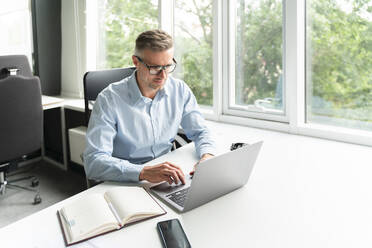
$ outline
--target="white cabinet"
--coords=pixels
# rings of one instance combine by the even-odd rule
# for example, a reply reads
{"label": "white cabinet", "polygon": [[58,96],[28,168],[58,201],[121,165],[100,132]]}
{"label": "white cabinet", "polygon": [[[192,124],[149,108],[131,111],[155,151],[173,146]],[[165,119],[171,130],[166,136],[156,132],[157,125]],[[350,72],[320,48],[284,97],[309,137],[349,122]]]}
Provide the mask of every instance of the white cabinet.
{"label": "white cabinet", "polygon": [[68,131],[69,139],[70,157],[71,161],[72,161],[83,166],[82,155],[85,149],[86,143],[85,139],[87,127],[83,126],[79,126],[79,127],[69,129]]}

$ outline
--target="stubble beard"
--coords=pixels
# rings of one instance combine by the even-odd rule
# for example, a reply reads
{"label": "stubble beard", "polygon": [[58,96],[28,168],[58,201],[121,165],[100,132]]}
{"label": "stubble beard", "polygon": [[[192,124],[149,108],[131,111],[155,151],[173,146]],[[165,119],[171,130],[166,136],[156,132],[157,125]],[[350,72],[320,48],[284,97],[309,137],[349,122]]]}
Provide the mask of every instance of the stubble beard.
{"label": "stubble beard", "polygon": [[163,88],[166,82],[167,78],[166,78],[162,81],[161,85],[157,84],[158,83],[154,83],[151,81],[149,82],[148,87],[154,90],[159,90]]}

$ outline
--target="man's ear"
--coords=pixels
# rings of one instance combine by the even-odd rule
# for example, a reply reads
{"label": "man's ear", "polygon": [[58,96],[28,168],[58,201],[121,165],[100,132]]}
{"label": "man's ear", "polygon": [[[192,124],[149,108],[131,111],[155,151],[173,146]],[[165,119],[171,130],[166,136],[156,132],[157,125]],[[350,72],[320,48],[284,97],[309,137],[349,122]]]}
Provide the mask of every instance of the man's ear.
{"label": "man's ear", "polygon": [[136,56],[134,55],[132,55],[132,61],[135,66],[138,67],[139,62]]}

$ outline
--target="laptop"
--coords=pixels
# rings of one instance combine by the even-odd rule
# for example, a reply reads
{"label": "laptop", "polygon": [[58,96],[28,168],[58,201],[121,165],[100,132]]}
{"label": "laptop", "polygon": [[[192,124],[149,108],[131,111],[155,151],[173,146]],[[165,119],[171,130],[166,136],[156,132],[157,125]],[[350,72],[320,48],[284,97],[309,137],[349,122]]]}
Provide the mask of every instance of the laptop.
{"label": "laptop", "polygon": [[167,182],[165,182],[150,188],[151,192],[166,203],[175,209],[180,212],[185,212],[202,205],[217,198],[243,186],[247,183],[257,157],[263,142],[262,141],[249,145],[247,145],[237,149],[203,161],[197,166],[192,178],[186,174],[186,185],[171,185]]}

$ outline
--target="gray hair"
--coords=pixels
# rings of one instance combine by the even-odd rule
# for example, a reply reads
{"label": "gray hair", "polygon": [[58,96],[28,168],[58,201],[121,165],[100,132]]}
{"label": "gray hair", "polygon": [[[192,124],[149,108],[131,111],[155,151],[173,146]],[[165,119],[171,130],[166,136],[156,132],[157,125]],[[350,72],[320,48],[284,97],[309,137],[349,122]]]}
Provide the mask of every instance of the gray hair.
{"label": "gray hair", "polygon": [[149,30],[142,33],[138,36],[136,40],[135,53],[136,56],[140,56],[143,50],[148,49],[152,51],[158,52],[165,51],[173,47],[173,40],[171,36],[163,30],[156,29],[154,30]]}

